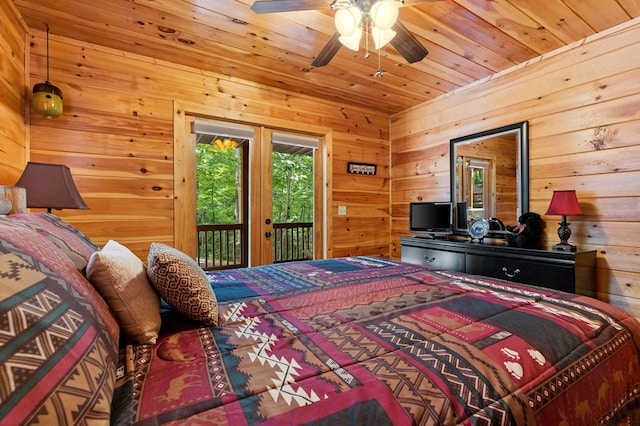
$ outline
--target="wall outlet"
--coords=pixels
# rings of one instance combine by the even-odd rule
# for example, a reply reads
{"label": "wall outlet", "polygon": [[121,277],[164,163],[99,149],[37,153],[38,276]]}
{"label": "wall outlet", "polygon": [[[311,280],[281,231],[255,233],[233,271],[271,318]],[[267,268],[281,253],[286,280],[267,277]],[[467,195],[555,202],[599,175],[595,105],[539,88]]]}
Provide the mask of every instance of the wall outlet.
{"label": "wall outlet", "polygon": [[338,215],[341,216],[346,216],[347,212],[347,207],[345,206],[338,206]]}

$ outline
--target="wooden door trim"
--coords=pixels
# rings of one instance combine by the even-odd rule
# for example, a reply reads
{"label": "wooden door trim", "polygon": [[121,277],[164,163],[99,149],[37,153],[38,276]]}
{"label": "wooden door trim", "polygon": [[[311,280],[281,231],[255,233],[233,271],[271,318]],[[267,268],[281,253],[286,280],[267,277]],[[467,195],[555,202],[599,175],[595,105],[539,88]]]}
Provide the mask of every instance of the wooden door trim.
{"label": "wooden door trim", "polygon": [[[271,129],[317,136],[321,139],[318,158],[314,164],[323,172],[316,177],[314,190],[324,199],[315,205],[316,213],[324,218],[319,226],[315,226],[314,237],[320,244],[315,245],[315,259],[331,257],[332,237],[330,231],[332,224],[331,208],[332,200],[332,152],[333,132],[331,128],[264,116],[251,116],[251,121],[247,121],[240,112],[216,110],[202,112],[202,105],[174,101],[174,118],[173,122],[174,144],[174,247],[195,258],[197,250],[197,242],[193,237],[196,233],[195,197],[193,189],[195,188],[195,156],[185,155],[195,151],[195,137],[190,136],[190,121],[197,117],[220,121],[229,121],[253,127],[267,127]],[[250,235],[250,245],[255,243]],[[251,217],[251,221],[256,219]]]}
{"label": "wooden door trim", "polygon": [[196,200],[192,190],[195,186],[196,170],[195,155],[186,155],[187,152],[195,152],[195,135],[191,135],[189,129],[189,122],[193,120],[180,106],[178,102],[174,101],[174,171],[174,213],[173,217],[174,225],[174,247],[195,259],[197,254],[197,242],[195,238],[188,238],[197,234],[196,204]]}
{"label": "wooden door trim", "polygon": [[[256,233],[260,238],[259,253],[256,253],[256,264],[269,264],[273,263],[272,245],[273,237],[273,228],[272,183],[273,179],[272,168],[272,150],[271,141],[273,130],[262,126],[259,130],[260,136],[256,139],[257,145],[260,145],[261,154],[259,159],[260,165],[259,172],[254,174],[256,181],[254,188],[260,188],[259,203],[254,205],[255,210],[259,211],[259,218],[256,224],[257,228]],[[270,232],[272,237],[268,239],[265,235],[266,232]],[[266,219],[269,219],[270,223],[265,223]]]}

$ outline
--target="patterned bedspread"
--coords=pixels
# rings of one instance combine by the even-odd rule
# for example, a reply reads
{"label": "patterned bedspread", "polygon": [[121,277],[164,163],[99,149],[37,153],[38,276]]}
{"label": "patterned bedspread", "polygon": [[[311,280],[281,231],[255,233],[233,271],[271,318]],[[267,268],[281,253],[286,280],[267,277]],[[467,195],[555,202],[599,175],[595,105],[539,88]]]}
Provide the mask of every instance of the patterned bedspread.
{"label": "patterned bedspread", "polygon": [[582,296],[484,278],[428,269],[378,258],[358,257],[283,264],[209,274],[220,305],[220,326],[210,327],[192,323],[172,312],[165,313],[159,344],[133,347],[133,360],[116,393],[114,410],[120,413],[114,423],[161,424],[279,425],[292,424],[339,425],[433,424],[504,425],[573,425],[608,424],[637,402],[640,390],[638,348],[640,325],[624,312],[602,302]]}

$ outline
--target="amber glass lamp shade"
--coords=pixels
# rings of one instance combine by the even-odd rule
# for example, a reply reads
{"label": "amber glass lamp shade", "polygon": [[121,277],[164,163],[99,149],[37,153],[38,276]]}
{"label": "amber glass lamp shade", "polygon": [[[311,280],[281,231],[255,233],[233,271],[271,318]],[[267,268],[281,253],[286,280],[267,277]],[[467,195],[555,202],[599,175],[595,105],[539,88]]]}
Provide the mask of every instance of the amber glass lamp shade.
{"label": "amber glass lamp shade", "polygon": [[32,104],[35,111],[39,114],[49,118],[54,118],[60,116],[63,111],[62,91],[48,81],[34,85],[33,90],[33,95]]}

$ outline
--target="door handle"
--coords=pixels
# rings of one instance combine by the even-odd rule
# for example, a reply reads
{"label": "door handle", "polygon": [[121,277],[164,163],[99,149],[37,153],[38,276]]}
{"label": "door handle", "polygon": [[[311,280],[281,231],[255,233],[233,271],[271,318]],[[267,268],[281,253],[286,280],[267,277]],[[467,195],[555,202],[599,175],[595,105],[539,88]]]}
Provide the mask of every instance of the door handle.
{"label": "door handle", "polygon": [[273,235],[272,234],[270,231],[266,231],[265,233],[265,237],[268,238],[269,238]]}

